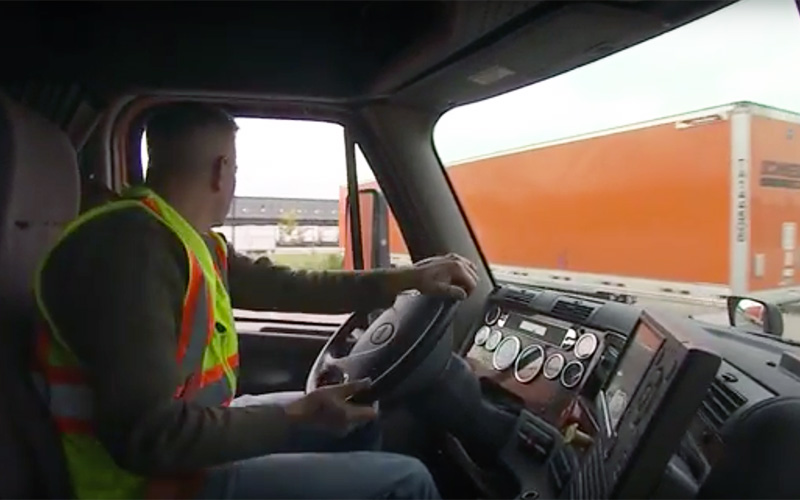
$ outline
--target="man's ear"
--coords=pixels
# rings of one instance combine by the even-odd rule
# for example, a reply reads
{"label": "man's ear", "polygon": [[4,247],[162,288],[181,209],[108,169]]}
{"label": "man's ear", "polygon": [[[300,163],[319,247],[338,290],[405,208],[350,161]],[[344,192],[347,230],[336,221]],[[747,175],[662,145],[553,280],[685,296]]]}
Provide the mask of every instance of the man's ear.
{"label": "man's ear", "polygon": [[210,186],[213,192],[218,192],[222,190],[223,179],[224,173],[226,166],[227,160],[225,156],[220,156],[215,159],[212,165],[211,173]]}

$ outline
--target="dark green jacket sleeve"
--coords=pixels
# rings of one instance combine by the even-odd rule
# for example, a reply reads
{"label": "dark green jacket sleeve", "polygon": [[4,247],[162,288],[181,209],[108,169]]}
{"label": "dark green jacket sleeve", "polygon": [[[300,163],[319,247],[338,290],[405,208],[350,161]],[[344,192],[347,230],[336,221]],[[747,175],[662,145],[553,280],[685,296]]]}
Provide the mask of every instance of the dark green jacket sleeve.
{"label": "dark green jacket sleeve", "polygon": [[185,255],[176,237],[143,211],[135,209],[112,214],[90,222],[57,248],[44,271],[43,280],[44,300],[60,334],[86,368],[95,396],[96,429],[99,439],[119,466],[136,473],[156,475],[177,473],[279,451],[284,446],[289,424],[282,408],[277,406],[259,406],[243,408],[206,408],[173,398],[174,391],[182,381],[175,355],[181,306],[186,284]]}
{"label": "dark green jacket sleeve", "polygon": [[402,288],[398,271],[389,270],[357,271],[316,271],[294,270],[284,266],[275,265],[265,258],[253,260],[234,251],[233,247],[229,245],[229,279],[232,303],[235,308],[255,310],[334,314],[370,310],[391,305],[397,292]]}

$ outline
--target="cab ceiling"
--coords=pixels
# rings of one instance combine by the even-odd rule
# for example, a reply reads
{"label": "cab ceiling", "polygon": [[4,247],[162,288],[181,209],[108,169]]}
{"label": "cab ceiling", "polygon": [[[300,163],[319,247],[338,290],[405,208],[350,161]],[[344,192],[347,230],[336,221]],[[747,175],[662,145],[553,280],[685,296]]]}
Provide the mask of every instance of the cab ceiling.
{"label": "cab ceiling", "polygon": [[55,84],[104,100],[124,93],[193,92],[335,102],[390,99],[412,106],[441,110],[523,86],[588,62],[641,41],[727,5],[734,0],[670,1],[511,1],[223,2],[101,2],[80,4],[55,2],[4,3],[0,9],[0,47],[6,88],[30,88],[32,82]]}

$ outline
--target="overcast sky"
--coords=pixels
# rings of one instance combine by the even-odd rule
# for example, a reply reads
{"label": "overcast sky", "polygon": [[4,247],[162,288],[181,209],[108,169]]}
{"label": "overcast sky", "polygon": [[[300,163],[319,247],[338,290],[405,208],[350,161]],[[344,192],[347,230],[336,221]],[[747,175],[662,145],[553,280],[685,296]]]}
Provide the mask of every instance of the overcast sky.
{"label": "overcast sky", "polygon": [[[452,110],[441,118],[434,132],[434,143],[445,164],[479,155],[737,101],[744,100],[800,112],[800,18],[792,0],[744,0],[693,23],[604,59],[551,79],[498,97]],[[342,128],[335,124],[270,120],[239,119],[240,129],[237,140],[239,173],[237,196],[276,196],[322,198],[338,198],[339,186],[346,182]],[[361,157],[360,180],[371,176]]]}

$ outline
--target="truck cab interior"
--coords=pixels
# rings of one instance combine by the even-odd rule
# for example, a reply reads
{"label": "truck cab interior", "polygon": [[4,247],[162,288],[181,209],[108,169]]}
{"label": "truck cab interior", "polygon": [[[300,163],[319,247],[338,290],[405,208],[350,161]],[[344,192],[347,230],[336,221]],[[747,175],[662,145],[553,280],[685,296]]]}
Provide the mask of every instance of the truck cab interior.
{"label": "truck cab interior", "polygon": [[[139,142],[148,112],[163,103],[185,100],[215,102],[236,116],[328,121],[344,127],[350,195],[357,194],[354,145],[363,151],[414,260],[454,251],[477,263],[481,280],[475,293],[463,302],[451,303],[412,294],[402,295],[392,309],[343,322],[238,318],[243,394],[316,387],[326,359],[336,359],[342,372],[380,374],[373,397],[387,403],[383,422],[386,448],[420,457],[431,469],[445,498],[800,498],[800,483],[795,470],[800,454],[800,348],[770,335],[750,334],[738,326],[719,326],[645,307],[560,291],[497,283],[432,142],[433,127],[444,112],[534,83],[621,51],[733,4],[734,0],[674,1],[530,1],[504,2],[278,2],[170,4],[92,3],[73,10],[69,4],[7,4],[0,15],[4,76],[0,82],[0,452],[0,498],[69,498],[73,495],[55,431],[28,375],[34,305],[31,281],[37,265],[64,225],[86,208],[114,197],[127,185],[141,180]],[[470,364],[474,379],[453,382],[450,390],[496,411],[475,418],[471,428],[456,435],[406,414],[399,403],[420,384],[439,378],[451,352]],[[364,223],[357,196],[351,196],[350,223],[354,268],[388,265],[381,255],[363,250],[378,231]],[[382,355],[351,364],[343,346],[356,351],[376,346]],[[779,325],[781,316],[767,303],[758,325]],[[480,435],[507,423],[507,432],[487,440]],[[735,322],[742,300],[731,299],[731,320]]]}

